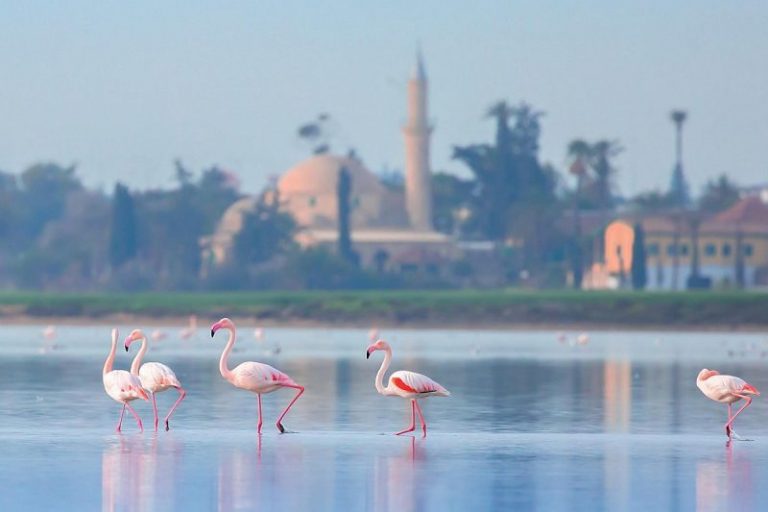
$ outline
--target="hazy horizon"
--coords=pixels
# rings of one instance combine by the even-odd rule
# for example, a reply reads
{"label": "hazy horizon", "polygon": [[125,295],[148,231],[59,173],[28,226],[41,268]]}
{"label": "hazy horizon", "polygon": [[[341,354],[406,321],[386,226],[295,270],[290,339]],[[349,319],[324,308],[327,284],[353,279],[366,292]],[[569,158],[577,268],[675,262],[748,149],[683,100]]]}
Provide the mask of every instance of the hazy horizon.
{"label": "hazy horizon", "polygon": [[456,2],[391,2],[374,5],[343,0],[324,5],[294,2],[166,2],[159,6],[148,2],[96,4],[77,0],[63,4],[4,2],[0,8],[0,170],[16,172],[37,161],[76,163],[86,184],[110,188],[117,179],[137,188],[170,186],[176,157],[195,170],[215,164],[239,173],[245,192],[259,190],[269,176],[280,174],[310,154],[296,138],[296,128],[321,112],[329,112],[338,128],[331,148],[342,154],[353,146],[372,171],[403,167],[401,126],[405,116],[405,85],[420,43],[430,79],[430,111],[435,124],[431,168],[468,176],[467,168],[450,158],[452,145],[491,141],[494,124],[482,116],[489,105],[502,98],[514,104],[523,100],[544,111],[541,159],[563,169],[566,144],[574,138],[617,138],[627,150],[616,159],[618,190],[626,195],[653,188],[667,189],[674,158],[673,128],[668,116],[673,107],[689,111],[685,132],[685,171],[694,191],[723,172],[742,185],[768,181],[762,150],[768,138],[768,71],[766,67],[768,3],[734,6],[711,1],[631,5],[626,2],[560,2],[547,6],[532,2],[486,2],[472,6]]}

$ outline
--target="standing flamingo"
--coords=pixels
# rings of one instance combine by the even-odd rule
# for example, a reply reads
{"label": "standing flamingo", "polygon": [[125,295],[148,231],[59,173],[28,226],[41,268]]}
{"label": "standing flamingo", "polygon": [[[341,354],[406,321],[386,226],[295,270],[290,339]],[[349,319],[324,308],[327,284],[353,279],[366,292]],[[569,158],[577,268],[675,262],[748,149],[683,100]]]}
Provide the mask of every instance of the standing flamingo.
{"label": "standing flamingo", "polygon": [[186,396],[186,392],[173,371],[167,366],[161,363],[153,362],[141,363],[148,347],[147,338],[140,329],[136,329],[125,339],[125,349],[127,353],[131,344],[135,341],[141,340],[141,348],[133,360],[130,371],[132,375],[139,377],[142,387],[151,393],[154,416],[154,427],[157,432],[159,422],[156,398],[157,393],[173,388],[179,392],[179,396],[165,418],[165,430],[169,431],[169,420],[177,407]]}
{"label": "standing flamingo", "polygon": [[105,390],[110,397],[119,403],[123,404],[122,410],[116,431],[121,433],[121,427],[126,406],[134,416],[141,432],[143,432],[143,426],[140,418],[133,408],[129,404],[130,401],[140,398],[148,401],[148,396],[142,387],[140,378],[124,370],[112,370],[115,357],[117,341],[119,336],[118,329],[114,328],[112,332],[111,350],[105,362],[103,369],[103,382]]}
{"label": "standing flamingo", "polygon": [[[714,370],[702,369],[698,375],[696,382],[698,387],[705,396],[715,401],[728,404],[728,420],[725,426],[726,435],[731,438],[732,434],[738,438],[732,427],[733,422],[738,415],[751,404],[752,400],[751,395],[757,396],[761,395],[757,389],[740,378],[728,375],[722,375],[718,372]],[[742,399],[745,399],[745,404],[732,416],[731,404]]]}
{"label": "standing flamingo", "polygon": [[189,315],[189,322],[187,327],[181,330],[179,334],[182,339],[187,340],[195,336],[197,331],[197,315]]}
{"label": "standing flamingo", "polygon": [[282,420],[292,406],[303,393],[305,388],[297,384],[286,374],[266,364],[252,361],[245,362],[230,370],[228,366],[228,356],[234,345],[236,337],[236,329],[234,323],[229,318],[223,318],[211,326],[211,338],[218,330],[223,328],[229,330],[229,337],[220,359],[219,367],[222,377],[236,387],[256,393],[258,398],[258,419],[257,432],[261,434],[262,420],[262,404],[261,395],[272,392],[285,387],[297,389],[298,392],[277,419],[276,425],[280,432],[284,434],[285,430],[282,424]]}
{"label": "standing flamingo", "polygon": [[383,387],[383,377],[391,362],[392,352],[390,345],[385,340],[379,340],[367,348],[366,356],[367,360],[376,349],[385,351],[384,359],[380,368],[375,377],[375,386],[378,393],[387,396],[397,396],[411,400],[411,422],[409,427],[397,433],[399,435],[415,430],[415,415],[418,411],[424,436],[426,436],[427,429],[425,419],[417,400],[427,398],[431,396],[450,396],[450,392],[441,385],[428,377],[411,371],[396,371],[391,374],[387,387]]}

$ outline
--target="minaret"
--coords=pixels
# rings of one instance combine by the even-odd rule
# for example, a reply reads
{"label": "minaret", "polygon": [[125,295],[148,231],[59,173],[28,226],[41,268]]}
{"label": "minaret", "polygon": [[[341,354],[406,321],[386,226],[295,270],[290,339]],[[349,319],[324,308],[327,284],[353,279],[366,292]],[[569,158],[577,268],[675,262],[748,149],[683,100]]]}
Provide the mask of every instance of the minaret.
{"label": "minaret", "polygon": [[429,139],[433,128],[429,125],[427,109],[427,80],[422,59],[419,51],[415,68],[412,76],[408,83],[408,116],[406,124],[403,128],[405,143],[405,184],[406,206],[412,228],[421,231],[429,231],[433,230],[432,223],[431,173],[429,162]]}

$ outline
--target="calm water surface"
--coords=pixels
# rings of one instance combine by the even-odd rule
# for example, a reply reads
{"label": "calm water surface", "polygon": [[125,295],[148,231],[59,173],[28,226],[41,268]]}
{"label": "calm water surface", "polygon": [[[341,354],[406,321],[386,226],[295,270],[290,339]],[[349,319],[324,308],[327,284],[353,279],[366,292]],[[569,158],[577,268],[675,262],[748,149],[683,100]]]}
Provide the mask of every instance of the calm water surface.
{"label": "calm water surface", "polygon": [[[427,438],[389,435],[407,425],[410,410],[404,400],[378,396],[372,382],[382,358],[379,352],[366,362],[367,330],[267,329],[264,342],[254,340],[251,329],[243,329],[230,366],[245,360],[262,360],[283,370],[308,389],[283,422],[292,433],[278,435],[273,421],[292,396],[288,389],[265,396],[264,434],[256,436],[256,397],[221,380],[216,363],[227,338],[223,332],[212,341],[203,328],[192,341],[177,340],[178,328],[168,328],[169,338],[151,348],[147,359],[165,362],[174,369],[189,393],[172,420],[170,432],[151,433],[151,405],[133,402],[150,429],[141,434],[127,414],[122,435],[113,432],[121,408],[102,391],[101,368],[109,347],[109,328],[59,327],[55,350],[44,350],[40,326],[3,327],[0,337],[0,510],[493,510],[768,510],[768,412],[761,398],[737,420],[736,431],[753,441],[724,443],[725,407],[705,399],[694,385],[697,372],[704,366],[743,376],[759,389],[768,390],[768,334],[593,332],[586,347],[558,342],[555,332],[383,331],[395,349],[392,369],[410,369],[430,375],[452,391],[452,397],[427,400],[423,407],[430,429]],[[158,395],[161,414],[176,400],[174,391]],[[115,367],[128,369],[132,355],[119,350]],[[269,355],[266,349],[280,345],[280,355]],[[134,326],[122,326],[123,337]]]}

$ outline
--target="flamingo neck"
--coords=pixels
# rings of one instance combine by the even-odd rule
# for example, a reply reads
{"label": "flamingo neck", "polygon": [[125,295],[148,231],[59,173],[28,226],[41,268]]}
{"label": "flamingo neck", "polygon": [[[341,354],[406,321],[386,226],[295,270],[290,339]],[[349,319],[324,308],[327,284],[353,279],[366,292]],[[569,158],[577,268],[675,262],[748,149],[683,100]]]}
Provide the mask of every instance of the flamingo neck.
{"label": "flamingo neck", "polygon": [[130,369],[130,373],[137,376],[139,375],[139,371],[142,360],[148,348],[147,343],[147,339],[145,335],[141,339],[141,346],[139,351],[134,358]]}
{"label": "flamingo neck", "polygon": [[103,376],[112,371],[116,352],[117,341],[117,337],[113,332],[112,338],[111,349],[109,354],[105,362],[103,369]]}
{"label": "flamingo neck", "polygon": [[383,382],[384,375],[386,372],[391,362],[392,354],[390,348],[384,349],[385,353],[384,358],[375,378],[375,385],[377,392],[384,395],[388,394],[388,390],[384,387]]}
{"label": "flamingo neck", "polygon": [[234,345],[236,336],[235,328],[229,328],[229,336],[228,341],[222,353],[219,364],[219,369],[221,374],[225,379],[230,380],[232,373],[228,367],[228,356]]}

